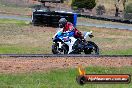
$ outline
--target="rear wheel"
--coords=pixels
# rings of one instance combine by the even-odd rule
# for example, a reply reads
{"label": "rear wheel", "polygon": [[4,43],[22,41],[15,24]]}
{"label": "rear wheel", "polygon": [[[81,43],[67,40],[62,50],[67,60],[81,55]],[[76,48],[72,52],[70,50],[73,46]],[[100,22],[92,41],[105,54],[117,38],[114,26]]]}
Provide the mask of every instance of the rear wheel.
{"label": "rear wheel", "polygon": [[88,41],[87,44],[87,48],[84,49],[84,53],[86,54],[90,54],[99,55],[99,48],[94,42]]}
{"label": "rear wheel", "polygon": [[66,45],[63,45],[59,50],[58,45],[59,44],[55,43],[52,45],[52,53],[55,54],[68,54],[68,49]]}

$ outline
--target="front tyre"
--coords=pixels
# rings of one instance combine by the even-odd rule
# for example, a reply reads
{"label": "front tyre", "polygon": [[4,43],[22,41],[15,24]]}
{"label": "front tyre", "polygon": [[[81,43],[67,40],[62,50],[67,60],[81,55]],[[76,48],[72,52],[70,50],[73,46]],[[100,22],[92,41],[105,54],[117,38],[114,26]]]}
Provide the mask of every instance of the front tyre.
{"label": "front tyre", "polygon": [[88,48],[84,49],[84,53],[87,54],[99,55],[99,48],[94,42],[90,41],[88,41],[87,46],[87,47]]}
{"label": "front tyre", "polygon": [[55,42],[52,46],[52,53],[55,54],[68,54],[68,47],[65,45],[62,46],[60,50],[58,47],[58,44],[56,43]]}
{"label": "front tyre", "polygon": [[58,46],[55,42],[52,46],[52,53],[54,54],[58,54]]}

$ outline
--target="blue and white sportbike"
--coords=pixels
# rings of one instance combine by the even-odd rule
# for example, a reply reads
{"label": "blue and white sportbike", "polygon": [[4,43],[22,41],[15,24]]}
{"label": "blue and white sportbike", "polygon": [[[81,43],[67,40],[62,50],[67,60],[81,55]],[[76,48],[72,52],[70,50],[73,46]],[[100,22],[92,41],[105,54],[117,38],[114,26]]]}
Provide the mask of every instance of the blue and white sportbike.
{"label": "blue and white sportbike", "polygon": [[81,39],[77,38],[74,38],[74,31],[64,32],[61,31],[64,29],[59,29],[55,35],[54,35],[52,39],[53,39],[52,52],[54,54],[82,54],[80,53],[91,54],[98,55],[99,53],[99,48],[94,42],[90,41],[86,41],[86,39],[89,35],[89,38],[95,37],[92,35],[92,32],[85,32],[83,36],[84,36],[85,41]]}

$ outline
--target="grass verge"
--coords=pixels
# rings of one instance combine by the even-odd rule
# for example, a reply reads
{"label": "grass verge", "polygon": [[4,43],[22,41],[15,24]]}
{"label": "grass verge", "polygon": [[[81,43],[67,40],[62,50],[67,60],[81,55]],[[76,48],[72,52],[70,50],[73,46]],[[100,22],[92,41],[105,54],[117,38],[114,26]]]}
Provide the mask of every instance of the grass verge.
{"label": "grass verge", "polygon": [[9,5],[5,5],[1,3],[0,4],[0,12],[11,13],[11,14],[15,14],[24,15],[22,16],[27,15],[30,13],[31,13],[31,8],[24,7],[16,6],[12,6],[9,2]]}
{"label": "grass verge", "polygon": [[[93,31],[94,38],[91,40],[93,41],[99,46],[100,50],[100,54],[116,55],[132,55],[132,31],[130,30],[126,30],[112,29],[102,28],[90,27],[82,26],[78,26],[78,29],[81,29],[81,31]],[[86,40],[90,40],[92,39],[88,39]]]}
{"label": "grass verge", "polygon": [[[78,73],[77,69],[61,69],[57,70],[54,70],[46,72],[31,73],[13,74],[0,74],[0,87],[3,88],[131,88],[132,84],[132,83],[128,84],[87,84],[82,86],[78,85],[76,81],[76,77],[78,74]],[[118,68],[112,67],[88,67],[87,69],[86,67],[87,74],[128,74],[132,75],[132,71],[131,73],[132,67],[122,67]]]}
{"label": "grass verge", "polygon": [[0,19],[0,24],[15,24],[20,26],[21,25],[26,25],[30,23],[27,21],[18,20],[12,19]]}
{"label": "grass verge", "polygon": [[[26,53],[30,54],[35,53],[35,54],[39,53],[44,54],[51,54],[52,38],[53,36],[56,32],[55,28],[47,27],[39,27],[33,26],[24,21],[11,20],[5,19],[0,19],[0,53],[12,53],[16,54],[21,53]],[[86,31],[93,31],[93,35],[95,36],[93,39],[89,39],[89,38],[86,40],[91,40],[94,42],[99,46],[100,50],[100,54],[112,54],[116,55],[118,54],[127,55],[131,55],[132,53],[132,31],[128,30],[111,29],[101,28],[91,27],[81,26],[77,26],[78,29],[83,32]]]}
{"label": "grass verge", "polygon": [[131,48],[129,49],[117,50],[105,50],[107,51],[102,50],[101,53],[104,55],[132,55],[132,49]]}

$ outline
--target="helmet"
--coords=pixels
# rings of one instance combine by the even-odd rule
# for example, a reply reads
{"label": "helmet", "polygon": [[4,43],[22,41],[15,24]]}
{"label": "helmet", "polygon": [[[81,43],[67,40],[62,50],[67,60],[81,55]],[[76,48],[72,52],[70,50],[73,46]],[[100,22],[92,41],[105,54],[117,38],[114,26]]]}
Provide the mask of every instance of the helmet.
{"label": "helmet", "polygon": [[59,27],[62,28],[64,27],[67,22],[68,21],[64,18],[61,18],[59,21]]}

